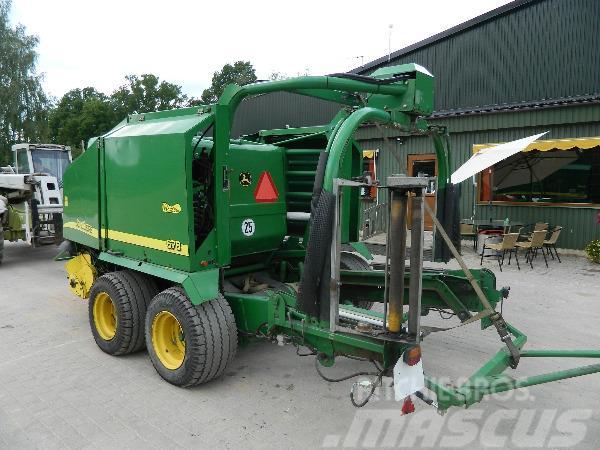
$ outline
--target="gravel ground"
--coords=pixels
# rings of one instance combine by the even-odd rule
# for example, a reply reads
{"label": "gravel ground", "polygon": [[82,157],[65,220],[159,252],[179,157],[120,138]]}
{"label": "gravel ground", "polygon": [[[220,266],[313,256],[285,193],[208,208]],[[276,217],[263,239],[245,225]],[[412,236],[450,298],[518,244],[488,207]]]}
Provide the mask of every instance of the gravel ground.
{"label": "gravel ground", "polygon": [[[87,305],[69,292],[62,263],[52,261],[55,248],[31,249],[23,245],[8,244],[0,278],[0,448],[234,448],[415,447],[522,448],[556,447],[600,448],[600,375],[592,375],[529,388],[489,398],[467,410],[452,409],[443,417],[421,402],[415,402],[416,412],[405,417],[400,415],[400,405],[388,398],[390,389],[379,389],[367,407],[355,410],[348,399],[352,381],[328,384],[316,375],[312,357],[297,358],[293,347],[261,342],[240,348],[237,357],[223,378],[193,389],[178,389],[160,380],[144,352],[124,357],[111,357],[98,350],[89,331]],[[548,269],[538,257],[532,270],[524,264],[519,272],[513,264],[500,273],[492,260],[483,264],[496,272],[499,286],[509,285],[512,292],[503,309],[507,320],[529,335],[528,348],[600,348],[600,267],[580,257],[564,256],[562,264],[552,260]],[[475,323],[466,327],[429,336],[424,343],[424,367],[428,374],[456,383],[482,365],[502,345],[492,330],[481,332]],[[589,362],[530,358],[509,374],[514,377],[542,373]],[[326,373],[336,376],[367,368],[362,362],[342,360]],[[424,324],[447,324],[432,313],[423,319]],[[480,266],[475,254],[464,256],[471,267]]]}

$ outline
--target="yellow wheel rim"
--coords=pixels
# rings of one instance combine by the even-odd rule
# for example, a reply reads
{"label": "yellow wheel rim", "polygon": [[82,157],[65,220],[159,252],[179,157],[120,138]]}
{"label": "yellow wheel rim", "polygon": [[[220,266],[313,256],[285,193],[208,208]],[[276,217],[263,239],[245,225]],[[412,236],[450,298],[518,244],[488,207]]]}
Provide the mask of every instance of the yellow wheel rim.
{"label": "yellow wheel rim", "polygon": [[115,306],[110,296],[105,292],[101,292],[96,295],[93,307],[93,312],[94,324],[99,336],[104,340],[109,341],[113,339],[116,333],[118,321],[117,318],[117,314]]}
{"label": "yellow wheel rim", "polygon": [[176,317],[171,313],[167,311],[161,311],[155,317],[152,324],[152,342],[153,348],[160,361],[166,369],[175,370],[181,366],[185,357],[185,338],[182,327]]}

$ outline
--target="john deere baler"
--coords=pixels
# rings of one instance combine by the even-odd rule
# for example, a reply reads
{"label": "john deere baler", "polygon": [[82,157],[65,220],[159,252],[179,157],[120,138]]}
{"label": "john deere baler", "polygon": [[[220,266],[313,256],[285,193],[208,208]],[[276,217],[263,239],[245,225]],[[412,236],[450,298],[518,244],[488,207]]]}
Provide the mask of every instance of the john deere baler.
{"label": "john deere baler", "polygon": [[[261,337],[308,348],[320,366],[331,366],[338,356],[362,358],[375,364],[373,390],[384,376],[393,376],[397,399],[405,399],[426,386],[436,394],[440,410],[453,405],[469,405],[495,389],[473,392],[466,388],[450,389],[423,375],[419,342],[428,334],[442,330],[421,326],[420,318],[431,310],[452,312],[464,324],[481,320],[483,327],[494,325],[506,346],[478,374],[485,378],[517,365],[526,337],[505,322],[494,307],[508,291],[496,290],[494,274],[487,270],[436,270],[423,268],[423,218],[428,209],[422,197],[428,180],[394,175],[380,182],[363,173],[361,151],[352,136],[363,123],[394,128],[400,135],[430,135],[438,158],[436,258],[447,260],[457,238],[450,232],[456,224],[452,206],[456,193],[448,181],[450,160],[444,128],[429,126],[424,118],[433,110],[433,77],[422,67],[411,64],[380,69],[368,77],[344,74],[258,83],[242,87],[231,84],[215,105],[129,116],[107,134],[91,140],[87,149],[64,174],[64,236],[70,243],[67,271],[70,286],[76,295],[89,299],[90,326],[97,345],[109,355],[123,355],[147,347],[152,363],[163,378],[178,386],[192,386],[219,377],[235,355],[238,342]],[[246,97],[285,90],[339,103],[341,110],[331,123],[316,127],[262,131],[238,140],[229,136],[235,110]],[[390,221],[385,269],[373,270],[368,249],[359,241],[360,189],[388,189]],[[411,221],[410,268],[405,267],[407,221]],[[370,309],[375,302],[383,307]]]}

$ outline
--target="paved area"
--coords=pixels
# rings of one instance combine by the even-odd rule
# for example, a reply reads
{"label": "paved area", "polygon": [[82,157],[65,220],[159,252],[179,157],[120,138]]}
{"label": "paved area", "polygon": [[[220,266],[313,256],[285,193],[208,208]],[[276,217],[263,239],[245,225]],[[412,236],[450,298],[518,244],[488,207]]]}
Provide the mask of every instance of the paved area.
{"label": "paved area", "polygon": [[[348,395],[353,381],[329,384],[317,377],[311,357],[297,357],[293,348],[262,342],[240,348],[237,357],[223,378],[193,389],[179,389],[168,384],[158,377],[145,353],[113,358],[98,350],[89,332],[86,302],[78,299],[67,289],[62,263],[53,262],[54,248],[31,249],[23,245],[9,244],[0,271],[0,448],[311,448],[343,446],[389,447],[548,447],[600,448],[600,374],[530,388],[526,391],[493,397],[467,410],[452,410],[442,417],[424,403],[416,403],[416,413],[402,417],[399,404],[387,399],[389,390],[382,390],[365,408],[358,410],[351,406]],[[497,272],[499,286],[511,285],[511,296],[504,305],[505,318],[529,335],[529,348],[600,348],[600,268],[582,258],[565,256],[561,265],[554,261],[547,270],[539,259],[533,269],[508,266],[501,274],[491,261],[483,263]],[[491,331],[480,332],[476,324],[429,337],[424,348],[424,362],[427,373],[456,380],[471,373],[502,345]],[[526,360],[513,375],[529,375],[573,366],[580,361]],[[365,368],[364,363],[340,359],[339,365],[326,373],[337,376]],[[430,314],[423,322],[437,324],[442,321]],[[479,265],[473,256],[466,257],[472,266]]]}

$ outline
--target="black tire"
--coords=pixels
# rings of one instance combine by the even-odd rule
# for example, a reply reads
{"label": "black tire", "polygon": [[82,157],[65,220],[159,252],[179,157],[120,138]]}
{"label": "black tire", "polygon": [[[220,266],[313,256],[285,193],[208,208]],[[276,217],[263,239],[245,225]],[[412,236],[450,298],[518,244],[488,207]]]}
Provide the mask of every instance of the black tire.
{"label": "black tire", "polygon": [[[222,375],[228,365],[233,359],[237,350],[237,329],[232,311],[228,303],[222,295],[196,306],[192,304],[182,288],[173,287],[161,292],[150,302],[146,317],[146,338],[149,356],[156,370],[163,379],[176,386],[189,387],[205,383]],[[178,367],[168,368],[161,360],[157,351],[165,355],[164,350],[158,347],[152,334],[161,332],[154,329],[163,313],[170,313],[177,321],[180,328],[180,339],[184,346],[184,352],[179,354],[182,358]]]}
{"label": "black tire", "polygon": [[[90,291],[89,302],[89,320],[92,333],[97,344],[104,352],[116,356],[132,353],[143,349],[145,345],[144,325],[147,307],[150,301],[158,291],[156,284],[151,277],[132,271],[119,271],[105,274],[95,281]],[[102,330],[97,329],[94,313],[94,308],[97,301],[102,301],[103,295],[107,293],[114,307],[114,315],[116,319],[115,332],[112,338],[102,337]]]}
{"label": "black tire", "polygon": [[[347,270],[373,270],[367,260],[360,256],[356,254],[348,252],[343,251],[340,255],[340,268]],[[365,309],[371,309],[374,303],[373,301],[362,300],[360,301],[354,301],[353,304],[354,306]]]}

